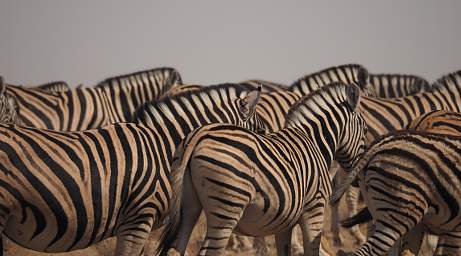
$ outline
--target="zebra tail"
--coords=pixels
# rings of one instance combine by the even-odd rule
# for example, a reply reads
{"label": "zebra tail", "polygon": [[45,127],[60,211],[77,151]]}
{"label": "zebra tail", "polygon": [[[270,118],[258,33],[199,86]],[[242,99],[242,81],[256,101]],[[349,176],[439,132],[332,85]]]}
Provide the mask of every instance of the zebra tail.
{"label": "zebra tail", "polygon": [[366,168],[371,160],[379,149],[375,143],[374,147],[370,148],[368,151],[364,152],[362,156],[359,160],[355,165],[355,166],[352,170],[348,175],[345,180],[332,195],[329,200],[329,205],[333,206],[337,205],[344,194],[354,181],[359,173]]}
{"label": "zebra tail", "polygon": [[172,247],[179,230],[181,223],[181,208],[183,192],[183,182],[185,173],[189,164],[190,158],[194,151],[195,145],[198,141],[200,136],[192,136],[202,129],[196,129],[185,138],[176,149],[173,157],[173,161],[170,175],[168,176],[172,191],[172,196],[169,209],[166,214],[168,217],[166,225],[159,239],[156,255],[167,255],[168,250]]}
{"label": "zebra tail", "polygon": [[341,226],[345,228],[350,228],[356,225],[364,223],[372,220],[372,216],[367,207],[366,207],[362,209],[359,212],[353,216],[341,221]]}

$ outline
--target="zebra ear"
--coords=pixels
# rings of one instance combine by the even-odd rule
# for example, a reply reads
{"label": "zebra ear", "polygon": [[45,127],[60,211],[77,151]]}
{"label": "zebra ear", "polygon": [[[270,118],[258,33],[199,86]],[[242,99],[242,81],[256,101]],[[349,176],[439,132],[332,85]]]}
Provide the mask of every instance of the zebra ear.
{"label": "zebra ear", "polygon": [[353,85],[350,85],[346,87],[347,102],[351,109],[355,110],[359,103],[360,97],[360,90],[357,86]]}
{"label": "zebra ear", "polygon": [[0,95],[3,95],[5,93],[6,87],[4,83],[4,79],[1,75],[0,77]]}
{"label": "zebra ear", "polygon": [[366,68],[362,67],[361,66],[358,70],[357,77],[358,83],[361,89],[367,89],[365,88],[368,84],[368,82],[369,74]]}
{"label": "zebra ear", "polygon": [[19,105],[17,101],[16,97],[7,95],[7,99],[9,106],[10,106],[14,109],[15,109],[18,114],[19,112]]}
{"label": "zebra ear", "polygon": [[245,96],[245,98],[243,98],[241,102],[242,112],[246,114],[248,114],[251,110],[255,108],[260,99],[262,88],[260,85],[257,89],[252,91]]}

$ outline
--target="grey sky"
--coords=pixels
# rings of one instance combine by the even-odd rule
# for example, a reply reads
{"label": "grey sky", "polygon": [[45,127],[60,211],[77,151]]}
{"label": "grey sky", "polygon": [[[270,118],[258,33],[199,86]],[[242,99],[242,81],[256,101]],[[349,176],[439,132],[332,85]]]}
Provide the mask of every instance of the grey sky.
{"label": "grey sky", "polygon": [[206,84],[237,81],[252,78],[260,78],[289,84],[302,75],[333,65],[355,62],[365,65],[372,72],[394,72],[418,74],[432,80],[445,73],[461,69],[461,1],[428,1],[424,0],[400,1],[215,1],[104,1],[0,0],[0,73],[11,83],[36,84],[61,79],[74,85],[80,83],[90,85],[109,76],[162,66],[172,66],[179,70],[185,82]]}

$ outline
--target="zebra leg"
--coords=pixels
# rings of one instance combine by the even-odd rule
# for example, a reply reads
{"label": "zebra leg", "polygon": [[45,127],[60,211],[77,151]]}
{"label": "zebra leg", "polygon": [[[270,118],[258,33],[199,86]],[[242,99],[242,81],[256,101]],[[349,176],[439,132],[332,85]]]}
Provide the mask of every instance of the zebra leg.
{"label": "zebra leg", "polygon": [[406,235],[402,238],[402,245],[400,249],[399,247],[399,252],[404,252],[402,251],[408,250],[415,254],[416,255],[418,255],[420,250],[421,246],[424,236],[424,230],[425,232],[424,226],[422,223],[418,223],[413,229],[409,230]]}
{"label": "zebra leg", "polygon": [[[354,216],[357,212],[359,198],[360,192],[360,188],[355,186],[350,186],[346,194],[346,200],[349,212],[349,217],[350,217]],[[359,245],[365,243],[366,239],[366,237],[361,233],[359,225],[354,225],[350,230]]]}
{"label": "zebra leg", "polygon": [[132,256],[138,256],[143,255],[144,247],[146,243],[148,236],[146,237],[138,237],[130,235],[123,235],[117,237],[117,243],[115,255],[118,256],[123,256],[127,255]]}
{"label": "zebra leg", "polygon": [[124,224],[119,227],[117,231],[117,240],[116,251],[115,255],[132,255],[134,256],[143,255],[144,248],[149,237],[154,223],[154,217],[156,212],[151,209],[147,209],[149,210],[140,211],[138,216],[146,216],[142,218],[136,218],[134,221],[135,224],[130,223]]}
{"label": "zebra leg", "polygon": [[319,255],[320,246],[322,231],[323,231],[324,215],[325,207],[323,202],[318,202],[316,207],[311,209],[303,213],[299,221],[301,228],[303,237],[303,241],[304,255]]}
{"label": "zebra leg", "polygon": [[168,251],[168,255],[184,255],[186,251],[189,240],[193,230],[202,211],[202,206],[196,193],[191,181],[190,176],[190,172],[186,171],[183,183],[183,191],[187,191],[187,193],[183,193],[183,199],[181,202],[181,217],[179,230],[175,240],[172,245],[172,248]]}
{"label": "zebra leg", "polygon": [[[341,237],[339,233],[339,203],[331,207],[330,215],[331,217],[330,226],[330,230],[332,235],[333,241],[333,245],[337,247],[339,247],[343,244],[341,240]],[[341,182],[341,178],[343,177],[341,171],[339,164],[337,164],[335,160],[331,168],[330,167],[330,172],[336,173],[335,174],[333,178],[333,187],[335,191],[336,189]]]}
{"label": "zebra leg", "polygon": [[[383,218],[377,218],[374,231],[364,244],[352,255],[365,256],[386,255],[394,245],[400,238],[402,233],[405,233],[405,230],[400,230],[406,228],[399,225],[393,226],[389,223],[395,223],[392,218],[388,218],[383,220]],[[411,228],[412,224],[412,220],[408,219],[402,219],[401,221]],[[349,255],[347,254],[337,254],[340,255]]]}
{"label": "zebra leg", "polygon": [[200,251],[199,255],[223,255],[228,243],[229,239],[243,214],[246,207],[250,199],[234,197],[232,201],[224,199],[227,194],[226,188],[220,188],[214,191],[207,190],[202,193],[197,193],[206,216],[207,230],[205,238]]}
{"label": "zebra leg", "polygon": [[299,242],[302,241],[299,237],[299,236],[301,233],[302,232],[301,229],[296,226],[293,229],[292,240],[291,238],[292,244],[292,249],[293,255],[301,255],[303,252],[303,245]]}
{"label": "zebra leg", "polygon": [[293,228],[289,228],[285,230],[276,234],[275,237],[276,246],[277,250],[277,255],[280,256],[290,256],[291,254],[291,239],[293,231]]}
{"label": "zebra leg", "polygon": [[215,209],[212,211],[205,212],[207,225],[207,230],[205,238],[200,251],[199,255],[223,255],[227,246],[230,237],[240,218],[240,216],[232,216],[232,214],[228,212],[220,211]]}
{"label": "zebra leg", "polygon": [[438,241],[436,250],[434,255],[461,255],[461,232],[450,232],[439,235],[439,241]]}

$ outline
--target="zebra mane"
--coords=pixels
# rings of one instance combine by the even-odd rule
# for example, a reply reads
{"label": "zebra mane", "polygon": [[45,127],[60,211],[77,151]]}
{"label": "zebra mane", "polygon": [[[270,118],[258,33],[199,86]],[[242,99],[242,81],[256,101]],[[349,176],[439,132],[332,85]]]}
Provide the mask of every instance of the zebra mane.
{"label": "zebra mane", "polygon": [[215,105],[220,106],[221,104],[230,100],[234,100],[243,95],[242,94],[250,91],[239,84],[225,83],[226,84],[221,84],[206,86],[197,90],[189,91],[185,91],[177,94],[172,97],[166,97],[156,101],[146,103],[138,109],[134,117],[137,120],[144,121],[145,114],[148,113],[155,116],[160,120],[162,119],[160,113],[170,117],[175,118],[170,111],[170,106],[174,105],[178,106],[179,104],[189,106],[188,102],[199,99],[203,106],[211,109]]}
{"label": "zebra mane", "polygon": [[[291,84],[291,86],[289,87],[292,92],[294,88],[298,88],[302,86],[301,83],[305,82],[311,78],[313,78],[320,75],[321,74],[329,74],[332,72],[334,72],[339,69],[350,68],[358,71],[358,70],[362,69],[366,70],[363,65],[357,64],[346,64],[342,65],[334,66],[318,71],[318,72],[308,74],[300,78]],[[358,80],[358,78],[357,77],[354,79]],[[357,74],[353,74],[356,76],[358,75]]]}
{"label": "zebra mane", "polygon": [[334,82],[315,91],[305,96],[296,102],[290,109],[287,114],[285,126],[298,124],[303,122],[311,113],[315,113],[320,110],[320,106],[325,109],[331,108],[327,105],[343,105],[348,106],[347,101],[347,88],[352,85],[347,85],[341,82]]}
{"label": "zebra mane", "polygon": [[107,86],[107,84],[109,84],[113,81],[119,80],[122,79],[128,79],[128,78],[141,76],[145,74],[147,75],[150,73],[162,71],[163,72],[170,71],[172,76],[176,75],[178,78],[179,83],[182,84],[182,80],[180,75],[178,71],[173,68],[169,67],[158,67],[160,68],[148,69],[131,73],[127,74],[120,75],[107,78],[97,84],[94,88],[103,87]]}
{"label": "zebra mane", "polygon": [[448,86],[453,85],[459,88],[461,88],[461,70],[459,70],[445,75],[436,80],[432,85],[432,90],[440,89],[450,87]]}

